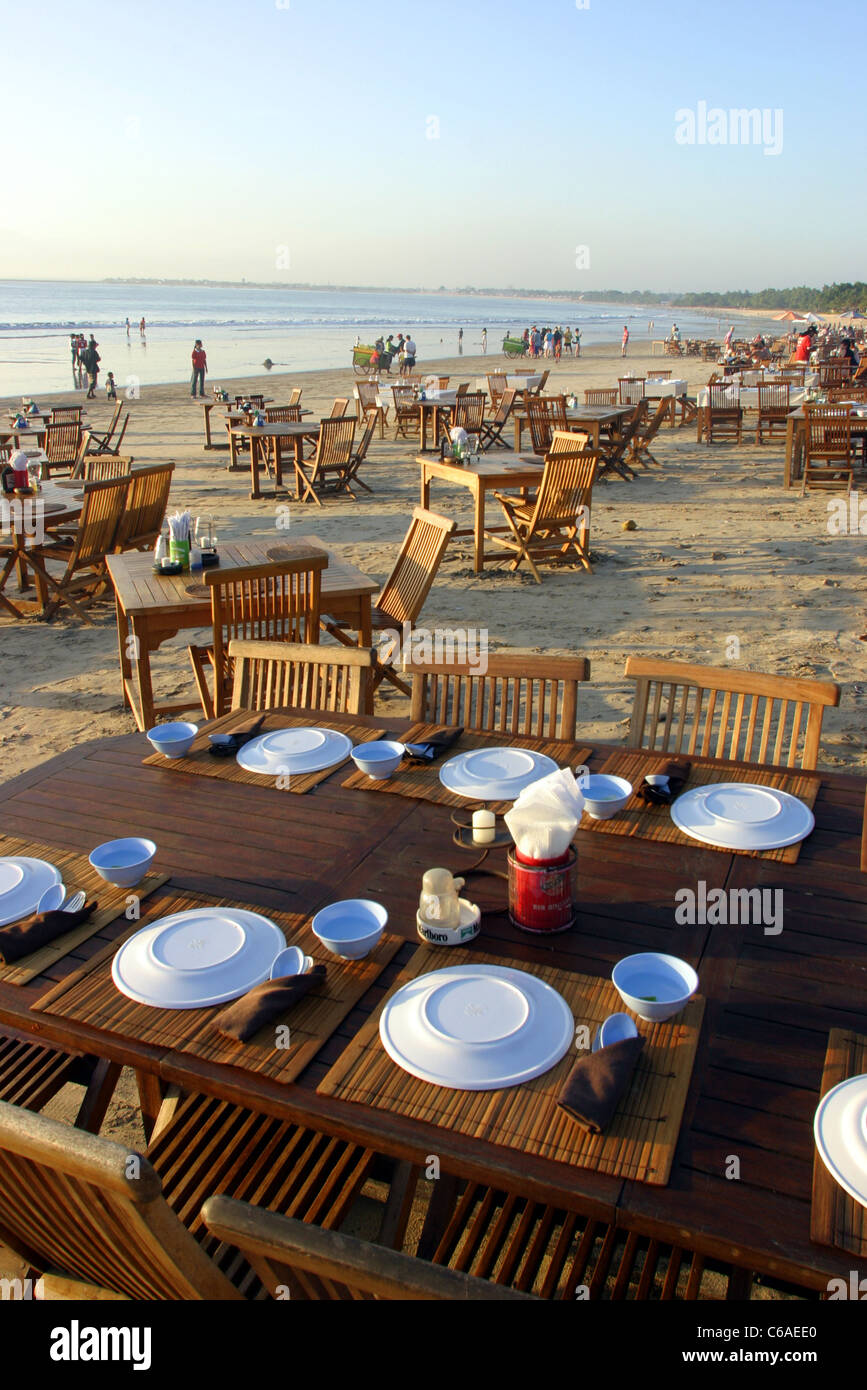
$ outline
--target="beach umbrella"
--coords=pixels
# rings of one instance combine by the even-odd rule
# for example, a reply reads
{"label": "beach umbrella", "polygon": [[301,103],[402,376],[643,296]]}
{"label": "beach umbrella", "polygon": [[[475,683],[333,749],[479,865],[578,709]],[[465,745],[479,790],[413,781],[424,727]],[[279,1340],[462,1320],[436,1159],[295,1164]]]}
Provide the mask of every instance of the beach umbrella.
{"label": "beach umbrella", "polygon": [[773,316],[775,320],[784,321],[803,321],[803,316],[789,309]]}
{"label": "beach umbrella", "polygon": [[825,317],[821,315],[817,315],[811,312],[805,316],[808,322],[821,323],[825,323],[826,321]]}

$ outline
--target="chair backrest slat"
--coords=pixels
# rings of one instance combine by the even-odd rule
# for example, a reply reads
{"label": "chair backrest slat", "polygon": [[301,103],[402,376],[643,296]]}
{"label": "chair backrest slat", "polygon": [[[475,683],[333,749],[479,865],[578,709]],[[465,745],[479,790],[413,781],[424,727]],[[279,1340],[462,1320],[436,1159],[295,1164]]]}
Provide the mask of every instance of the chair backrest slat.
{"label": "chair backrest slat", "polygon": [[659,751],[685,751],[697,756],[710,756],[745,762],[810,769],[816,766],[824,709],[839,704],[839,686],[830,683],[641,658],[629,658],[625,674],[637,683],[628,738],[629,745]]}
{"label": "chair backrest slat", "polygon": [[393,569],[376,600],[376,607],[400,626],[405,620],[413,624],[418,617],[432,585],[450,537],[456,528],[456,522],[422,508],[414,508],[412,519]]}
{"label": "chair backrest slat", "polygon": [[166,513],[174,468],[174,462],[135,469],[130,474],[130,485],[124,513],[115,541],[115,551],[152,548],[159,536]]}
{"label": "chair backrest slat", "polygon": [[234,673],[232,709],[262,710],[291,706],[353,714],[364,714],[368,707],[377,656],[372,649],[322,647],[317,643],[251,641],[234,639],[229,643],[228,654]]}
{"label": "chair backrest slat", "polygon": [[131,1152],[126,1146],[0,1101],[0,1239],[40,1272],[55,1272],[136,1299],[237,1299],[241,1297],[163,1199],[159,1177],[146,1157]]}
{"label": "chair backrest slat", "polygon": [[412,680],[411,718],[415,722],[451,724],[482,731],[520,734],[527,736],[574,740],[577,736],[577,692],[579,683],[589,680],[590,662],[583,658],[553,658],[534,654],[518,655],[496,653],[482,662],[480,652],[474,665],[469,660],[411,664]]}
{"label": "chair backrest slat", "polygon": [[321,574],[328,564],[327,553],[301,547],[297,556],[289,560],[233,569],[205,571],[204,579],[211,591],[215,685],[215,713],[219,715],[225,712],[232,694],[233,677],[228,648],[233,639],[312,643],[319,641]]}

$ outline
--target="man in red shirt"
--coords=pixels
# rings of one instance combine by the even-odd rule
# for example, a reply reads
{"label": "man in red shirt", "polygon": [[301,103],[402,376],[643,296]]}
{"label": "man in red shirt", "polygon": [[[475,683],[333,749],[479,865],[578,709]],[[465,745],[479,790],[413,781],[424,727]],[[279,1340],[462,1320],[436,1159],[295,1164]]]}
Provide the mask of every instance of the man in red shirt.
{"label": "man in red shirt", "polygon": [[204,380],[207,367],[206,354],[202,346],[202,340],[196,340],[191,356],[192,363],[191,396],[195,397],[197,393],[196,388],[198,382],[200,396],[204,398]]}
{"label": "man in red shirt", "polygon": [[795,361],[805,363],[809,362],[811,352],[813,348],[813,338],[809,329],[802,334],[798,341],[795,353]]}

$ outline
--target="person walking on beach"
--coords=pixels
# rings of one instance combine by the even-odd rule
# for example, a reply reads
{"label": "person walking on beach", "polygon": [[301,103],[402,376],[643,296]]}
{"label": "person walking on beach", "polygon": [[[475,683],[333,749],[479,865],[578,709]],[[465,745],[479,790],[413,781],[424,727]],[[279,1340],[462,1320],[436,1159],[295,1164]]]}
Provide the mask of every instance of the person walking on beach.
{"label": "person walking on beach", "polygon": [[113,373],[109,371],[106,378],[105,387],[107,400],[117,400],[116,385]]}
{"label": "person walking on beach", "polygon": [[734,329],[734,325],[731,325],[724,339],[724,352],[727,353],[731,352]]}
{"label": "person walking on beach", "polygon": [[458,347],[459,355],[462,355],[463,347],[463,329],[461,326],[458,333]]}
{"label": "person walking on beach", "polygon": [[87,399],[94,399],[98,380],[100,356],[97,350],[98,346],[92,334],[82,357],[83,364],[88,377],[88,384]]}
{"label": "person walking on beach", "polygon": [[554,358],[557,362],[561,359],[562,343],[562,332],[558,325],[554,330],[553,337]]}
{"label": "person walking on beach", "polygon": [[400,370],[400,375],[409,375],[416,364],[416,344],[410,336],[406,336],[404,343],[404,351],[405,355]]}
{"label": "person walking on beach", "polygon": [[140,335],[143,339],[145,337],[146,329],[145,317],[143,315],[140,320],[139,328],[140,330]]}
{"label": "person walking on beach", "polygon": [[125,321],[126,335],[129,339],[130,333],[130,326],[131,328],[129,317],[127,316]]}
{"label": "person walking on beach", "polygon": [[567,327],[563,336],[563,348],[570,356],[572,353],[572,333],[571,328]]}
{"label": "person walking on beach", "polygon": [[486,356],[487,346],[487,329],[483,328],[481,335],[481,339],[482,353]]}
{"label": "person walking on beach", "polygon": [[627,351],[629,339],[629,333],[628,326],[624,325],[622,337],[621,356],[624,357],[627,355]]}
{"label": "person walking on beach", "polygon": [[202,345],[202,340],[196,340],[191,355],[192,366],[191,387],[191,395],[194,399],[197,393],[196,388],[198,382],[200,398],[204,398],[204,380],[207,368],[207,357]]}

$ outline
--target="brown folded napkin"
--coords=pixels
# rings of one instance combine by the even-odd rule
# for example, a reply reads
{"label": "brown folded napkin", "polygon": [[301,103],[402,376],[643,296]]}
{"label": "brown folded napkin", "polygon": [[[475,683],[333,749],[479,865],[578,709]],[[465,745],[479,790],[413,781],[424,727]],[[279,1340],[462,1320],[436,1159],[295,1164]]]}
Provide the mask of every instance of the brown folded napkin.
{"label": "brown folded napkin", "polygon": [[287,1012],[308,993],[313,986],[322,983],[326,974],[326,967],[322,964],[314,966],[307,974],[282,977],[262,983],[234,1002],[218,1016],[215,1022],[219,1031],[240,1042],[245,1042],[273,1019]]}
{"label": "brown folded napkin", "polygon": [[680,792],[688,779],[691,768],[690,760],[679,758],[668,762],[657,770],[658,775],[666,775],[669,779],[668,789],[650,785],[644,779],[636,791],[636,795],[639,800],[652,805],[663,805],[670,804]]}
{"label": "brown folded napkin", "polygon": [[60,909],[34,914],[22,921],[0,929],[0,965],[8,965],[36,951],[88,919],[99,905],[95,899],[76,912],[66,912]]}
{"label": "brown folded napkin", "polygon": [[213,756],[222,757],[234,755],[243,746],[257,735],[265,721],[266,716],[262,714],[254,720],[246,722],[226,734],[224,741],[217,744],[209,743],[209,751]]}
{"label": "brown folded napkin", "polygon": [[606,1128],[630,1082],[638,1058],[644,1046],[644,1039],[641,1035],[619,1041],[583,1057],[574,1065],[559,1094],[557,1104],[591,1134],[601,1133]]}
{"label": "brown folded napkin", "polygon": [[428,764],[434,761],[455,744],[460,738],[464,731],[463,727],[438,731],[421,742],[405,745],[407,750],[405,757],[410,763],[421,764]]}

